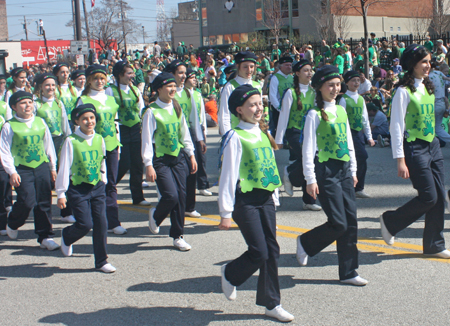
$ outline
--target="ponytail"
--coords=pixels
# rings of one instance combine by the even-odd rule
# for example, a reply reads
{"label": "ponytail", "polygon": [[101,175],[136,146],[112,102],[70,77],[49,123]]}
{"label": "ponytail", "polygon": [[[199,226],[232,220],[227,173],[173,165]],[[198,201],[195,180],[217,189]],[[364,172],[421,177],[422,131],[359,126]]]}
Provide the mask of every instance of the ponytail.
{"label": "ponytail", "polygon": [[329,121],[327,113],[325,112],[324,105],[324,101],[322,95],[320,91],[320,88],[316,88],[316,103],[321,112],[321,116],[324,121]]}
{"label": "ponytail", "polygon": [[176,112],[178,118],[180,118],[182,113],[182,110],[180,105],[178,101],[174,99],[172,99],[173,106]]}
{"label": "ponytail", "polygon": [[69,89],[72,95],[72,96],[76,96],[76,94],[73,88],[74,88],[69,80]]}
{"label": "ponytail", "polygon": [[297,110],[300,111],[304,108],[303,107],[301,97],[301,93],[299,83],[299,78],[295,72],[294,75],[294,89],[296,93],[297,97]]}
{"label": "ponytail", "polygon": [[264,118],[261,118],[259,121],[259,126],[261,130],[268,138],[270,142],[272,147],[274,150],[278,150],[278,147],[274,139],[270,133],[268,132],[269,128],[269,126]]}

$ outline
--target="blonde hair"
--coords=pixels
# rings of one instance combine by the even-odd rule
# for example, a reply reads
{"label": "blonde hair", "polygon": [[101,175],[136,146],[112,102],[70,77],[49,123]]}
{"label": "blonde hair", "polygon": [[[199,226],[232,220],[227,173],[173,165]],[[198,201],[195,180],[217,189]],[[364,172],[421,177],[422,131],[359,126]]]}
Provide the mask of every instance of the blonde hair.
{"label": "blonde hair", "polygon": [[96,73],[87,77],[86,81],[86,85],[81,95],[88,95],[91,90],[91,88],[90,83],[95,79],[101,78],[107,81],[107,77],[103,73],[97,72],[99,73]]}

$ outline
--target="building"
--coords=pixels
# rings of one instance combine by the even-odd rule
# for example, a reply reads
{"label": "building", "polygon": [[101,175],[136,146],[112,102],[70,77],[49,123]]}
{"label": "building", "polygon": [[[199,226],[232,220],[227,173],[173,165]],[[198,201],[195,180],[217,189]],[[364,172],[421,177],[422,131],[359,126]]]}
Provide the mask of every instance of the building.
{"label": "building", "polygon": [[0,41],[7,41],[9,37],[8,34],[8,26],[7,15],[6,4],[6,0],[0,0]]}
{"label": "building", "polygon": [[195,48],[198,48],[200,45],[200,29],[197,6],[197,1],[190,1],[188,2],[178,3],[178,16],[174,19],[172,23],[171,34],[173,49],[176,49],[178,42],[183,42],[187,46],[192,43]]}

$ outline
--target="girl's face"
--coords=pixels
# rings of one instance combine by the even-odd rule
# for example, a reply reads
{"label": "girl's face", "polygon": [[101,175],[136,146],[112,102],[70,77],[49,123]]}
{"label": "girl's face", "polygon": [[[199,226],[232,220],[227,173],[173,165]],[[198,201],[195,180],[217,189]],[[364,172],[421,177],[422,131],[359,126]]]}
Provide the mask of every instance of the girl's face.
{"label": "girl's face", "polygon": [[0,91],[1,91],[3,92],[6,88],[6,80],[4,79],[0,79]]}
{"label": "girl's face", "polygon": [[191,76],[190,78],[186,79],[185,84],[186,87],[190,89],[196,87],[197,85],[197,80],[195,76],[196,75]]}
{"label": "girl's face", "polygon": [[373,96],[377,95],[377,90],[370,90],[370,94]]}
{"label": "girl's face", "polygon": [[24,72],[19,73],[17,76],[13,77],[14,82],[16,86],[16,87],[20,88],[24,88],[26,85],[27,80],[26,76],[26,72],[22,71]]}
{"label": "girl's face", "polygon": [[119,76],[120,80],[120,84],[127,85],[129,85],[134,77],[135,75],[134,70],[131,68],[125,68],[125,69],[121,75]]}
{"label": "girl's face", "polygon": [[16,113],[19,118],[26,119],[30,119],[33,114],[34,108],[33,101],[30,99],[25,99],[15,104],[17,105],[13,106],[12,107],[12,108]]}
{"label": "girl's face", "polygon": [[305,85],[309,84],[310,81],[312,77],[312,69],[310,65],[306,65],[299,70],[301,71],[296,72],[296,74],[298,77],[301,84]]}
{"label": "girl's face", "polygon": [[53,78],[49,78],[44,81],[41,86],[42,95],[47,98],[49,98],[49,99],[54,97],[55,93],[56,84],[54,79]]}
{"label": "girl's face", "polygon": [[96,76],[89,82],[91,89],[92,89],[96,91],[102,91],[104,88],[106,84],[106,77],[103,75]]}
{"label": "girl's face", "polygon": [[252,78],[253,75],[255,71],[255,63],[248,61],[246,61],[238,65],[239,66],[238,75],[243,78],[248,79]]}
{"label": "girl's face", "polygon": [[74,80],[74,83],[77,88],[82,89],[85,87],[86,82],[86,78],[83,74],[82,76],[80,76]]}
{"label": "girl's face", "polygon": [[57,77],[60,84],[67,84],[69,79],[69,68],[64,66],[60,68],[57,74]]}
{"label": "girl's face", "polygon": [[261,120],[263,113],[264,108],[262,102],[261,96],[259,94],[255,94],[247,99],[247,100],[241,107],[237,107],[236,111],[240,114],[240,119],[246,122],[255,124]]}
{"label": "girl's face", "polygon": [[89,135],[94,133],[94,131],[96,124],[96,118],[94,113],[92,112],[87,112],[83,114],[74,122],[80,127],[80,129],[84,134]]}
{"label": "girl's face", "polygon": [[172,82],[158,89],[158,96],[161,101],[166,103],[170,103],[174,97],[176,93],[177,84],[173,82]]}
{"label": "girl's face", "polygon": [[347,82],[347,86],[350,91],[355,92],[357,91],[360,85],[360,78],[358,77],[354,77]]}
{"label": "girl's face", "polygon": [[340,78],[334,78],[332,79],[327,81],[321,86],[320,91],[322,95],[324,101],[328,102],[332,102],[335,100],[341,89],[341,82]]}
{"label": "girl's face", "polygon": [[415,78],[420,79],[428,76],[431,66],[430,61],[431,63],[431,55],[429,54],[425,57],[414,66],[413,70],[413,74]]}
{"label": "girl's face", "polygon": [[177,69],[174,74],[175,79],[178,87],[183,87],[186,79],[186,67],[183,65],[181,65],[177,67]]}

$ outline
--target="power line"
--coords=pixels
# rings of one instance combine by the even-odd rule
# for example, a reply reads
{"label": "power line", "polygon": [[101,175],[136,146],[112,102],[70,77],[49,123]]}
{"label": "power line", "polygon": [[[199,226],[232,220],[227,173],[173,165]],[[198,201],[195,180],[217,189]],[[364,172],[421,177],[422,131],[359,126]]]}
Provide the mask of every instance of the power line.
{"label": "power line", "polygon": [[14,4],[7,4],[7,6],[21,6],[31,4],[36,4],[47,3],[51,3],[62,2],[59,0],[55,0],[57,1],[42,1],[26,3]]}
{"label": "power line", "polygon": [[[39,16],[52,16],[61,15],[65,15],[69,14],[72,15],[72,13],[70,12],[60,12],[56,13],[25,13],[25,15],[29,15],[34,16],[38,15]],[[8,18],[13,17],[23,17],[24,14],[20,14],[16,15],[8,15]]]}

